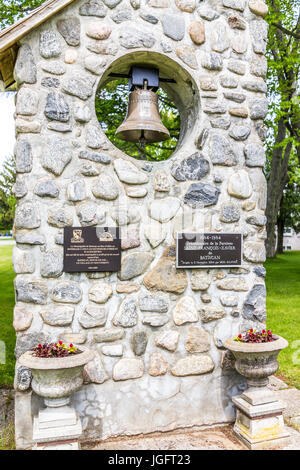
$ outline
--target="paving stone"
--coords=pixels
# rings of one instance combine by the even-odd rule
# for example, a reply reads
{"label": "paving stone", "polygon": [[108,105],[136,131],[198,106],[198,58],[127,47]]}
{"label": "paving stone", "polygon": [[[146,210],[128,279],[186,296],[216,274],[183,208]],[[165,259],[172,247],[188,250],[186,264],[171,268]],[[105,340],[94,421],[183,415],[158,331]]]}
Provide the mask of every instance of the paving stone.
{"label": "paving stone", "polygon": [[98,176],[100,172],[99,171],[95,166],[88,162],[86,163],[85,163],[81,166],[81,170],[80,171],[82,175],[90,177],[97,176]]}
{"label": "paving stone", "polygon": [[85,310],[80,316],[78,320],[81,326],[86,329],[91,328],[102,326],[104,326],[106,322],[107,318],[107,312],[106,308],[89,305],[87,306],[86,306]]}
{"label": "paving stone", "polygon": [[154,376],[159,376],[164,375],[167,373],[168,367],[168,363],[164,356],[159,352],[155,352],[150,356],[149,365],[149,369],[148,371],[149,375]]}
{"label": "paving stone", "polygon": [[75,310],[74,307],[66,306],[65,305],[61,306],[57,306],[49,305],[41,310],[39,312],[44,322],[49,325],[54,326],[67,326],[71,324],[73,320]]}
{"label": "paving stone", "polygon": [[195,10],[196,6],[196,0],[175,0],[175,3],[177,7],[178,8],[182,11],[191,13]]}
{"label": "paving stone", "polygon": [[80,21],[78,18],[74,17],[73,18],[69,18],[60,20],[57,22],[57,28],[59,32],[63,37],[68,45],[73,46],[79,46],[80,44],[80,34],[81,30],[80,25]]}
{"label": "paving stone", "polygon": [[40,54],[42,57],[47,59],[60,56],[62,49],[61,43],[59,39],[57,34],[54,31],[50,30],[46,30],[40,33]]}
{"label": "paving stone", "polygon": [[106,303],[111,296],[112,296],[113,292],[111,285],[103,282],[98,282],[95,284],[90,288],[88,296],[89,296],[89,300],[93,302],[103,304],[101,303]]}
{"label": "paving stone", "polygon": [[52,300],[56,302],[71,303],[77,303],[81,301],[82,295],[82,291],[79,285],[68,281],[64,281],[55,285],[51,292],[51,296]]}
{"label": "paving stone", "polygon": [[160,332],[156,338],[155,343],[158,346],[173,352],[177,349],[177,347],[179,339],[179,332],[176,330],[166,330],[161,332]]}
{"label": "paving stone", "polygon": [[113,380],[118,381],[125,380],[134,379],[142,377],[144,370],[144,365],[142,359],[132,358],[123,358],[114,365],[113,372]]}
{"label": "paving stone", "polygon": [[12,192],[16,198],[21,198],[25,196],[28,192],[27,186],[26,185],[25,178],[21,177],[22,176],[17,176],[16,179],[16,181],[12,188]]}
{"label": "paving stone", "polygon": [[203,354],[201,355],[189,356],[181,359],[175,364],[171,370],[172,375],[179,376],[200,375],[208,373],[213,371],[214,367],[214,363],[211,357],[207,354]]}
{"label": "paving stone", "polygon": [[115,315],[113,319],[113,324],[116,326],[120,326],[126,328],[135,326],[137,324],[138,318],[137,305],[134,299],[128,298],[126,298],[121,304],[119,309],[117,313]]}
{"label": "paving stone", "polygon": [[172,314],[174,323],[179,326],[183,324],[193,322],[197,322],[199,318],[198,319],[198,314],[195,302],[193,297],[188,296],[184,296],[178,301],[173,310]]}
{"label": "paving stone", "polygon": [[41,131],[41,124],[40,122],[35,120],[33,121],[29,121],[18,117],[15,121],[16,132],[19,133],[28,133],[39,134]]}
{"label": "paving stone", "polygon": [[264,147],[260,145],[251,143],[245,146],[244,150],[246,165],[250,167],[264,167],[266,158],[265,153]]}
{"label": "paving stone", "polygon": [[189,188],[186,193],[184,197],[184,202],[190,206],[194,208],[201,207],[205,207],[213,205],[217,203],[220,191],[216,186],[210,184],[202,183],[193,183]]}

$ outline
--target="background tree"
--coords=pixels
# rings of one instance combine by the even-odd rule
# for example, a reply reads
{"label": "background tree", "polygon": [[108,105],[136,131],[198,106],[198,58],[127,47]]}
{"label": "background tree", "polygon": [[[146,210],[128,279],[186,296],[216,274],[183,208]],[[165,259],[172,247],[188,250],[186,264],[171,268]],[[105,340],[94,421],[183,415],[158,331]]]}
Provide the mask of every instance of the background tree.
{"label": "background tree", "polygon": [[13,194],[12,189],[15,182],[16,173],[15,160],[13,156],[5,158],[2,169],[0,173],[0,230],[10,230],[13,224],[15,208],[16,200]]}
{"label": "background tree", "polygon": [[268,95],[270,106],[269,118],[266,122],[268,127],[268,135],[266,143],[268,164],[266,169],[268,184],[266,216],[267,216],[267,236],[266,245],[268,257],[274,257],[276,249],[276,235],[275,231],[283,192],[289,181],[288,167],[294,149],[300,164],[300,128],[299,95],[297,91],[297,83],[299,79],[299,68],[300,10],[294,0],[266,0],[269,7],[269,13],[266,18],[269,25],[268,42],[267,48],[268,68],[267,80],[268,84]]}
{"label": "background tree", "polygon": [[1,0],[0,5],[0,29],[2,29],[9,25],[14,23],[18,20],[25,16],[47,0]]}

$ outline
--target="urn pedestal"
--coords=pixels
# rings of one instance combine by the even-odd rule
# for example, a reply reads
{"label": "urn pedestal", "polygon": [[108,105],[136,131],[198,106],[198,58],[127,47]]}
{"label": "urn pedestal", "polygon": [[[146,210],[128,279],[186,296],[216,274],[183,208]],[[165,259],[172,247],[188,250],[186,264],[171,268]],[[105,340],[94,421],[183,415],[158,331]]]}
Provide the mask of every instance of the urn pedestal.
{"label": "urn pedestal", "polygon": [[280,401],[276,399],[275,394],[267,388],[269,377],[277,371],[279,366],[277,359],[279,352],[288,346],[288,342],[283,338],[278,336],[274,342],[256,344],[239,342],[232,339],[226,340],[225,347],[231,351],[236,359],[235,366],[237,372],[246,377],[249,388],[239,396],[233,397],[233,401],[237,409],[237,413],[234,428],[234,432],[239,439],[250,449],[273,449],[288,444],[289,440],[289,434],[285,429],[283,417],[282,413],[285,407]]}
{"label": "urn pedestal", "polygon": [[32,352],[28,351],[19,358],[19,363],[31,369],[33,375],[32,384],[32,388],[35,393],[44,398],[45,408],[40,410],[37,416],[33,417],[33,432],[34,450],[79,450],[79,445],[78,440],[82,432],[82,428],[80,419],[75,410],[70,404],[70,397],[72,393],[80,389],[83,383],[83,366],[93,359],[93,353],[87,349],[76,355],[59,358],[40,358],[32,356]]}

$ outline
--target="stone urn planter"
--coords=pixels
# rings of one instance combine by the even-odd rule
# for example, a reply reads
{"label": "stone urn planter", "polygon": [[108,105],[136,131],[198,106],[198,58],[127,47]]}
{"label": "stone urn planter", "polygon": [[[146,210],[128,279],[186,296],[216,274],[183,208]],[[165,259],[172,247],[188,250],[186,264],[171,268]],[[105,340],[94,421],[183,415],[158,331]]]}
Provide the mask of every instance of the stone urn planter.
{"label": "stone urn planter", "polygon": [[34,448],[45,449],[78,449],[78,439],[82,432],[81,422],[74,409],[70,404],[71,394],[80,389],[83,383],[83,370],[85,365],[94,358],[94,353],[90,350],[81,348],[82,352],[77,354],[64,357],[46,358],[33,356],[33,351],[28,351],[19,358],[19,363],[33,371],[32,388],[35,393],[44,399],[46,408],[39,411],[38,416],[34,417],[33,430],[33,440],[35,444]]}
{"label": "stone urn planter", "polygon": [[269,381],[268,377],[272,375],[277,371],[279,366],[277,358],[281,350],[288,346],[288,342],[283,338],[279,336],[275,336],[275,340],[271,342],[261,343],[248,343],[236,341],[233,337],[225,342],[225,347],[232,352],[235,359],[235,369],[247,379],[248,389],[239,396],[233,397],[233,401],[236,405],[237,411],[236,421],[234,427],[235,434],[251,449],[256,449],[275,448],[281,445],[285,445],[288,441],[289,434],[285,430],[282,412],[285,406],[275,398],[275,394],[267,388]]}

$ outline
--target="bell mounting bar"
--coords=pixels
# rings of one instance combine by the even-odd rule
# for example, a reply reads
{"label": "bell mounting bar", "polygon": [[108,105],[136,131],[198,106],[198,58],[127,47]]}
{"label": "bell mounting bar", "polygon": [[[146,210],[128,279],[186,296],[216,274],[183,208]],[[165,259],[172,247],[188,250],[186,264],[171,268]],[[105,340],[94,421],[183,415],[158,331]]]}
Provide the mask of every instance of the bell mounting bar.
{"label": "bell mounting bar", "polygon": [[130,71],[130,74],[110,73],[109,76],[119,78],[129,78],[128,86],[130,91],[134,90],[136,86],[137,87],[144,87],[145,80],[147,83],[147,87],[148,87],[155,91],[159,88],[159,82],[176,83],[175,79],[161,78],[159,76],[159,70],[154,68],[150,68],[133,66]]}

